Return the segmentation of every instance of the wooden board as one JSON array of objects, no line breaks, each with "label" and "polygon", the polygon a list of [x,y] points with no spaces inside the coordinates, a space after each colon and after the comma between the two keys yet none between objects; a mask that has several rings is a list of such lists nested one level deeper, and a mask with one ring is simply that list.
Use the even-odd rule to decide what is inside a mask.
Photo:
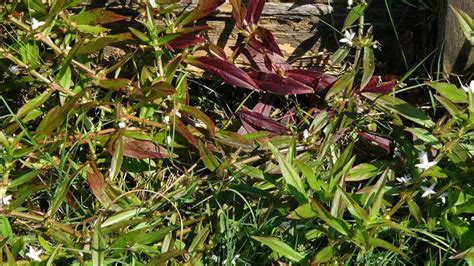
[{"label": "wooden board", "polygon": [[440,45],[444,47],[443,54],[443,65],[445,73],[467,74],[474,73],[474,48],[467,40],[464,35],[450,6],[451,5],[462,10],[472,17],[474,17],[474,0],[442,0],[443,4],[440,15]]}]

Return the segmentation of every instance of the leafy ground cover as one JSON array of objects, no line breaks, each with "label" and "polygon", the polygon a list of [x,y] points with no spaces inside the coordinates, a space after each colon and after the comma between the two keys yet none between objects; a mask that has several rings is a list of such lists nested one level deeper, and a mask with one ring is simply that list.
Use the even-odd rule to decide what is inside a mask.
[{"label": "leafy ground cover", "polygon": [[[312,69],[297,69],[287,62],[272,33],[258,24],[265,1],[251,0],[246,4],[232,0],[233,16],[239,32],[237,45],[231,48],[232,54],[205,39],[202,33],[210,28],[197,22],[213,13],[222,0],[202,0],[191,10],[174,0],[158,0],[138,3],[136,25],[114,33],[108,28],[131,19],[106,9],[81,9],[81,1],[30,1],[6,3],[1,8],[2,33],[0,55],[4,78],[0,85],[1,94],[0,169],[3,178],[0,188],[0,260],[5,264],[70,265],[182,265],[352,264],[415,265],[472,264],[474,237],[474,193],[472,185],[474,146],[474,83],[468,83],[472,76],[460,76],[456,83],[441,79],[439,73],[425,80],[414,76],[434,56],[431,52],[401,76],[382,75],[373,52],[381,47],[363,15],[370,5],[367,1],[349,1],[348,14],[341,30],[334,29],[340,37],[340,48],[332,55],[332,64],[341,66],[338,74]],[[472,19],[462,11],[454,9],[467,38],[474,27]]]}]

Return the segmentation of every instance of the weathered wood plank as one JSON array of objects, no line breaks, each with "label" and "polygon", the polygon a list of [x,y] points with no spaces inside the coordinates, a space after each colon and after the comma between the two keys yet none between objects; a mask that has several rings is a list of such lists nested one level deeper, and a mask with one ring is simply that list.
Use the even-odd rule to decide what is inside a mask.
[{"label": "weathered wood plank", "polygon": [[452,73],[461,74],[474,72],[474,49],[464,36],[453,11],[451,10],[450,5],[462,10],[472,17],[474,17],[474,0],[442,0],[443,4],[440,12],[440,44],[444,47],[443,54],[443,68],[446,73]]}]

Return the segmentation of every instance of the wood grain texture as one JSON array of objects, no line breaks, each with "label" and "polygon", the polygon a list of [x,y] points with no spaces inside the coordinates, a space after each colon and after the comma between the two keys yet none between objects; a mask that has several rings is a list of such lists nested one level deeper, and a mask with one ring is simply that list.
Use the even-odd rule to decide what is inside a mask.
[{"label": "wood grain texture", "polygon": [[466,39],[458,23],[455,15],[451,9],[450,5],[462,10],[472,17],[474,17],[474,0],[442,0],[443,4],[440,12],[440,45],[444,46],[443,55],[443,65],[445,73],[455,73],[457,74],[474,73],[474,48]]}]

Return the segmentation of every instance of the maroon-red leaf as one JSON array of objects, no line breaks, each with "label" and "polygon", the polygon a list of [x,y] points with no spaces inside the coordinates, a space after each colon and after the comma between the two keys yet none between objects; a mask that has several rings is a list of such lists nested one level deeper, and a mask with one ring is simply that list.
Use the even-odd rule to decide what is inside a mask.
[{"label": "maroon-red leaf", "polygon": [[255,72],[250,74],[250,75],[258,85],[261,88],[278,95],[303,94],[308,94],[314,92],[312,88],[292,78],[288,77],[288,78],[272,73]]},{"label": "maroon-red leaf", "polygon": [[299,69],[292,69],[287,71],[287,75],[292,78],[304,84],[312,87],[317,92],[328,89],[337,79],[337,78],[331,75],[316,71]]},{"label": "maroon-red leaf", "polygon": [[233,8],[232,11],[232,15],[236,24],[239,29],[243,29],[243,22],[245,18],[247,13],[247,9],[242,4],[241,0],[230,0],[230,4],[231,4]]},{"label": "maroon-red leaf", "polygon": [[375,144],[379,147],[390,153],[391,151],[391,144],[392,142],[388,139],[371,133],[365,132],[358,132],[359,136],[366,140]]},{"label": "maroon-red leaf", "polygon": [[123,156],[131,158],[140,159],[153,158],[158,159],[165,158],[169,158],[170,155],[167,149],[160,146],[150,141],[146,141],[134,139],[133,138],[123,137]]},{"label": "maroon-red leaf", "polygon": [[212,13],[221,5],[226,1],[222,0],[199,0],[199,1],[195,9],[188,13],[183,15],[177,19],[176,23],[179,25],[185,25],[191,22],[198,20],[207,16]]},{"label": "maroon-red leaf", "polygon": [[259,19],[261,15],[265,4],[265,0],[250,0],[247,9],[246,20],[248,24],[253,25],[257,24]]},{"label": "maroon-red leaf", "polygon": [[283,54],[278,45],[273,35],[269,30],[262,27],[257,27],[256,33],[260,36],[261,39],[264,46],[268,49],[277,54],[281,56],[283,56]]},{"label": "maroon-red leaf", "polygon": [[239,116],[243,123],[244,127],[246,122],[252,128],[256,128],[260,129],[265,130],[274,135],[279,135],[286,134],[290,133],[289,129],[283,125],[276,121],[259,113],[253,112],[245,108],[239,111]]},{"label": "maroon-red leaf", "polygon": [[398,83],[397,80],[392,80],[385,82],[378,83],[381,79],[377,76],[373,76],[369,82],[363,90],[363,92],[372,92],[376,93],[385,94],[391,93]]},{"label": "maroon-red leaf", "polygon": [[176,49],[183,49],[187,48],[187,47],[207,42],[205,41],[207,40],[203,38],[196,34],[187,33],[180,36],[168,42],[168,44],[173,50]]},{"label": "maroon-red leaf", "polygon": [[258,86],[247,73],[231,63],[225,60],[217,58],[205,57],[198,57],[196,58],[184,60],[188,63],[204,70],[205,70],[218,77],[230,85],[249,89],[259,91],[259,87]]},{"label": "maroon-red leaf", "polygon": [[173,119],[175,128],[178,133],[185,138],[188,142],[189,143],[196,148],[199,149],[199,145],[197,140],[193,135],[192,133],[186,126],[179,118],[175,116]]}]

